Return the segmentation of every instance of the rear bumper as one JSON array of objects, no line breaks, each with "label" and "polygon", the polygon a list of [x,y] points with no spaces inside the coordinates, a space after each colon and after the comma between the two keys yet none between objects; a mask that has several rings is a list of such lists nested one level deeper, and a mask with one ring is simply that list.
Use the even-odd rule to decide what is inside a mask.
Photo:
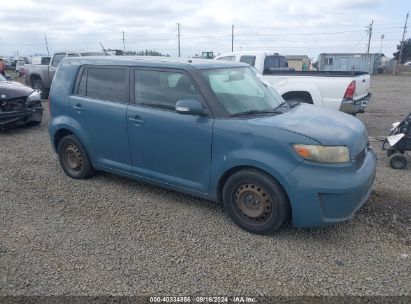
[{"label": "rear bumper", "polygon": [[294,189],[288,193],[292,208],[292,217],[293,225],[297,227],[316,227],[329,225],[347,221],[352,218],[355,212],[363,205],[370,195],[376,171],[376,157],[372,150],[368,149],[365,157],[364,162],[360,168],[356,168],[356,164],[350,164],[345,167],[334,165],[315,165],[304,162],[299,165],[287,176],[287,183],[294,185]]},{"label": "rear bumper", "polygon": [[352,114],[363,113],[369,102],[371,98],[371,93],[369,93],[369,94],[362,98],[357,100],[349,99],[344,99],[341,104],[340,109],[340,111],[350,114]]}]

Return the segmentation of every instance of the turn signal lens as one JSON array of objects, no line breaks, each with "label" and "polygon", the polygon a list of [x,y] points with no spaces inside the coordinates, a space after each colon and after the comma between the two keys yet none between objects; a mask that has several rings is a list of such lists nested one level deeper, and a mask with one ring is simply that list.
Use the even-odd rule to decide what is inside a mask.
[{"label": "turn signal lens", "polygon": [[349,157],[349,151],[347,147],[343,146],[322,146],[312,145],[294,144],[293,147],[296,153],[301,157],[308,160],[316,162],[331,163],[342,163],[349,162],[350,158]]}]

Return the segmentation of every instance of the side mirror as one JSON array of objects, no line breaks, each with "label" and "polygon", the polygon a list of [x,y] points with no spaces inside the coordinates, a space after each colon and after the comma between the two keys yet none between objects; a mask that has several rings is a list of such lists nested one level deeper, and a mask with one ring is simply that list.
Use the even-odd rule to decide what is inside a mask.
[{"label": "side mirror", "polygon": [[202,105],[199,101],[195,100],[180,100],[176,102],[175,108],[176,112],[180,114],[197,115],[202,115],[204,114],[204,110]]}]

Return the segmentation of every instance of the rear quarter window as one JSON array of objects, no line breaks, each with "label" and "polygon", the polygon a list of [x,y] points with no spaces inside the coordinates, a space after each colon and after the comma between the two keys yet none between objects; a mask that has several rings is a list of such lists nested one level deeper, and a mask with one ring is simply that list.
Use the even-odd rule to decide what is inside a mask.
[{"label": "rear quarter window", "polygon": [[78,84],[77,94],[88,97],[98,99],[124,103],[128,102],[127,85],[127,69],[123,68],[114,68],[92,67],[86,67],[80,72]]}]

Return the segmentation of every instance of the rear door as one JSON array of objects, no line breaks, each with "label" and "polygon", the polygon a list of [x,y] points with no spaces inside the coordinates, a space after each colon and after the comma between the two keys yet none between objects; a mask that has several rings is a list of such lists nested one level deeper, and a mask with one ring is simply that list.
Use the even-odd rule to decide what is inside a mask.
[{"label": "rear door", "polygon": [[109,168],[113,170],[129,172],[131,169],[131,161],[128,143],[126,114],[129,101],[129,69],[125,67],[117,67],[87,66],[80,69],[76,92],[70,97],[71,117],[71,124],[77,130],[91,157],[98,166]]},{"label": "rear door", "polygon": [[192,99],[200,101],[206,109],[203,98],[189,75],[179,70],[157,69],[136,69],[131,74],[134,79],[132,92],[135,104],[129,106],[127,116],[130,147],[133,165],[133,172],[140,176],[187,189],[208,194],[209,188],[211,160],[212,127],[214,119],[208,116],[186,115],[178,114],[175,110],[175,105],[178,100],[187,99]]}]

